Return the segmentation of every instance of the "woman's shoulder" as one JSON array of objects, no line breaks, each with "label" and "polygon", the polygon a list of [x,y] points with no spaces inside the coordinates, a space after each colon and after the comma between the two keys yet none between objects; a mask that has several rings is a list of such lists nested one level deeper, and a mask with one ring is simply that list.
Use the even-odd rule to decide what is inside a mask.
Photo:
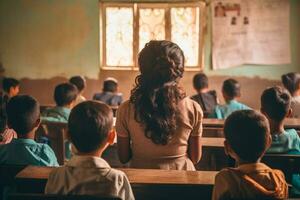
[{"label": "woman's shoulder", "polygon": [[201,107],[197,102],[193,100],[189,97],[186,97],[184,98],[180,101],[178,106],[181,113],[182,112],[187,111],[187,112],[192,113],[200,113],[203,117],[203,112]]}]

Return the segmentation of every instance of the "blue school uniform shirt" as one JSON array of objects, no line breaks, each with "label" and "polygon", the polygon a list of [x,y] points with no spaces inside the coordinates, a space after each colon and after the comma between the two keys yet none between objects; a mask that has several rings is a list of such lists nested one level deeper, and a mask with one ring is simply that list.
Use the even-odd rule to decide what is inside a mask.
[{"label": "blue school uniform shirt", "polygon": [[[48,109],[44,112],[43,111],[42,118],[41,116],[42,121],[56,122],[67,123],[71,112],[71,109],[64,107],[60,106],[56,106],[56,107]],[[69,141],[65,141],[65,157],[68,159],[70,159],[72,155],[71,148],[71,144]],[[40,138],[41,142],[49,143],[48,139],[44,137]]]},{"label": "blue school uniform shirt", "polygon": [[13,139],[10,144],[0,145],[0,164],[17,165],[24,165],[47,166],[58,166],[57,158],[56,157],[52,149],[46,144],[44,144],[38,143],[31,139]]},{"label": "blue school uniform shirt", "polygon": [[[289,129],[282,132],[284,133],[278,134],[272,134],[272,142],[271,146],[267,151],[267,153],[279,153],[296,154],[300,154],[300,138],[295,129]],[[297,194],[300,194],[300,175],[298,174],[294,174],[292,178],[292,184],[293,186],[292,191]]]},{"label": "blue school uniform shirt", "polygon": [[71,109],[64,107],[60,106],[56,106],[56,107],[48,109],[44,112],[42,114],[42,120],[44,121],[59,122],[63,122],[67,123],[68,121],[69,116],[71,111]]},{"label": "blue school uniform shirt", "polygon": [[225,119],[233,112],[239,110],[247,110],[251,109],[251,108],[235,100],[232,100],[223,105],[217,105],[214,109],[211,115],[209,115],[209,118],[224,119]]},{"label": "blue school uniform shirt", "polygon": [[289,130],[285,130],[283,133],[279,134],[272,134],[272,142],[271,146],[267,151],[267,153],[283,153],[296,154],[300,154],[300,138],[295,129],[287,129]]}]

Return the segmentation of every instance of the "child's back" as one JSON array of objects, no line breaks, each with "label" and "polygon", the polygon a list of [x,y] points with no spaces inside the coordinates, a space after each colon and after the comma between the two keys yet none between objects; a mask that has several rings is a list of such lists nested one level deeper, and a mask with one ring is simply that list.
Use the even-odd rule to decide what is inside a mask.
[{"label": "child's back", "polygon": [[291,112],[291,97],[287,90],[283,88],[279,87],[273,87],[265,90],[261,97],[261,110],[269,120],[272,138],[272,142],[271,147],[266,151],[269,153],[300,153],[300,138],[297,133],[295,129],[290,129],[284,130],[284,122],[285,118],[290,116]]},{"label": "child's back", "polygon": [[210,118],[225,119],[232,113],[235,111],[242,110],[247,110],[251,109],[251,108],[237,101],[237,100],[241,95],[240,89],[240,85],[236,80],[232,79],[228,79],[224,81],[222,88],[222,93],[225,101],[225,105],[217,105],[211,115],[209,116]]},{"label": "child's back", "polygon": [[212,90],[209,90],[208,85],[208,77],[203,73],[197,73],[193,78],[193,85],[195,90],[198,93],[190,98],[192,99],[198,103],[201,107],[203,111],[205,117],[210,116],[213,111],[215,107],[218,103],[216,91]]},{"label": "child's back", "polygon": [[221,170],[217,175],[215,179],[215,184],[213,192],[213,200],[230,199],[284,199],[288,197],[288,187],[282,172],[278,170],[274,170],[262,163],[260,161],[271,142],[268,120],[264,116],[257,112],[252,110],[243,110],[234,112],[226,119],[224,127],[225,143],[225,152],[235,160],[237,164],[237,168],[230,168]]},{"label": "child's back", "polygon": [[77,105],[71,112],[68,124],[70,138],[77,151],[77,155],[74,155],[66,165],[62,167],[53,170],[50,175],[46,186],[45,193],[50,194],[79,194],[107,196],[119,197],[125,200],[130,200],[134,199],[130,184],[125,174],[121,171],[114,169],[112,169],[106,161],[100,157],[102,153],[107,147],[110,144],[114,143],[115,132],[112,131],[113,115],[111,109],[106,105],[102,103],[90,101],[86,101]]},{"label": "child's back", "polygon": [[55,155],[52,149],[48,145],[36,143],[34,140],[35,136],[35,132],[39,125],[40,121],[39,105],[37,101],[31,97],[23,95],[25,96],[17,96],[12,98],[9,102],[7,106],[7,112],[8,124],[10,128],[14,129],[17,133],[19,139],[14,139],[8,144],[0,145],[0,164],[27,165],[50,166],[58,166],[57,160]]},{"label": "child's back", "polygon": [[42,117],[43,121],[62,122],[67,122],[72,108],[75,104],[77,99],[78,91],[75,85],[74,85],[70,83],[63,83],[58,85],[57,85],[54,92],[54,99],[56,103],[56,107],[47,109],[42,113]]}]

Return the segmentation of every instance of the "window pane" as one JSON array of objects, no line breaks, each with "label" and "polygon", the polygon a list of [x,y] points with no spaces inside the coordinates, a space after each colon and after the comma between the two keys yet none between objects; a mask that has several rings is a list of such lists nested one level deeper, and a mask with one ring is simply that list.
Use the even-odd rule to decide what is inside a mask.
[{"label": "window pane", "polygon": [[141,50],[145,45],[145,44],[151,40],[161,40],[165,39],[165,9],[160,9],[154,8],[150,9],[146,8],[147,9],[139,9],[139,50]]},{"label": "window pane", "polygon": [[171,37],[172,41],[178,44],[183,50],[185,55],[186,61],[186,66],[198,66],[199,52],[199,13],[200,15],[199,7],[179,7],[175,8],[171,8]]},{"label": "window pane", "polygon": [[133,66],[133,9],[125,7],[107,7],[106,10],[106,62],[107,66]]}]

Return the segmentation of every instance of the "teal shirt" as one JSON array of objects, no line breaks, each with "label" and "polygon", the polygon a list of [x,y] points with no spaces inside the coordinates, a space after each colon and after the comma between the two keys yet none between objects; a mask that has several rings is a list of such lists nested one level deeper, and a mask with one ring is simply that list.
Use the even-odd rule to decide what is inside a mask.
[{"label": "teal shirt", "polygon": [[69,116],[71,111],[71,109],[59,106],[56,106],[56,107],[46,110],[42,115],[42,121],[60,122],[64,122],[67,123],[68,121]]},{"label": "teal shirt", "polygon": [[214,109],[211,115],[209,115],[209,118],[224,119],[226,119],[229,115],[235,111],[240,110],[247,110],[251,109],[251,108],[235,100],[232,100],[223,105],[217,105]]},{"label": "teal shirt", "polygon": [[299,154],[300,152],[300,138],[297,133],[296,130],[292,129],[287,129],[289,130],[285,130],[283,133],[279,134],[272,134],[272,142],[271,146],[267,151],[267,153],[280,153]]},{"label": "teal shirt", "polygon": [[52,149],[46,144],[42,144],[38,143],[31,139],[13,139],[10,144],[0,145],[0,164],[23,165],[47,166],[58,166],[57,158],[56,157]]}]

